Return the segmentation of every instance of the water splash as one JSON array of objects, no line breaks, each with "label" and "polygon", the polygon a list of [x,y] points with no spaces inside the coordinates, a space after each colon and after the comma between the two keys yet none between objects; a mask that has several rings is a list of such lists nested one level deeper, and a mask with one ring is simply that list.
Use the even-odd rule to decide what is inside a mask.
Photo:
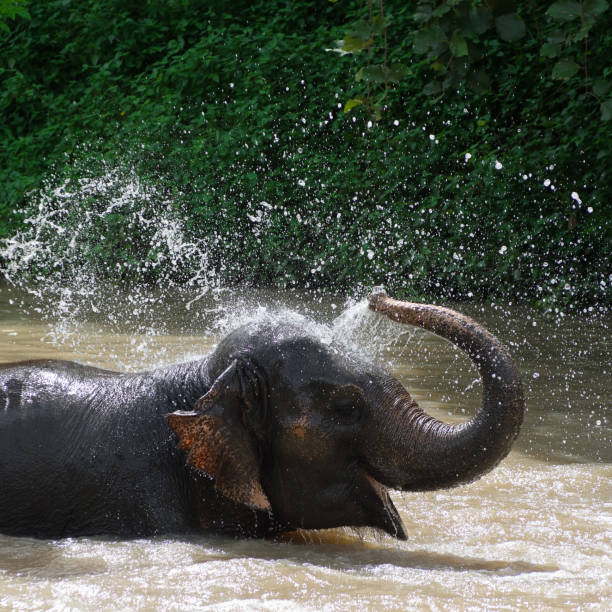
[{"label": "water splash", "polygon": [[[144,340],[172,330],[190,331],[194,320],[208,317],[208,309],[196,307],[210,292],[222,291],[217,276],[209,261],[210,246],[206,239],[191,236],[182,215],[174,200],[157,187],[146,183],[128,165],[112,166],[104,164],[104,173],[87,172],[79,179],[64,179],[57,185],[52,177],[37,191],[29,194],[22,231],[0,243],[0,260],[4,263],[2,272],[9,285],[18,290],[16,298],[24,311],[50,322],[49,337],[55,344],[66,344],[74,348],[79,345],[79,331],[83,322],[99,323],[107,332],[140,334]],[[168,301],[166,316],[159,304]],[[121,290],[117,290],[116,279],[120,280]]]},{"label": "water splash", "polygon": [[143,182],[131,168],[106,166],[103,176],[87,176],[76,181],[66,179],[57,187],[49,181],[38,191],[31,194],[23,229],[16,236],[4,240],[0,255],[7,263],[3,273],[10,282],[17,284],[27,281],[39,283],[42,289],[50,289],[52,284],[68,280],[79,288],[75,293],[87,293],[93,279],[120,278],[137,281],[161,275],[165,283],[176,284],[172,271],[190,270],[189,285],[215,286],[215,275],[208,265],[208,244],[203,239],[193,240],[187,234],[184,221],[171,198],[166,196],[157,188]]},{"label": "water splash", "polygon": [[[212,243],[199,235],[209,235],[208,231],[191,232],[175,200],[158,187],[142,180],[133,168],[125,165],[114,166],[104,163],[102,172],[80,168],[81,178],[74,179],[50,177],[39,190],[29,195],[22,229],[15,235],[0,242],[0,261],[4,262],[2,273],[12,289],[11,301],[16,301],[23,313],[47,323],[49,329],[44,340],[86,362],[95,350],[91,343],[103,335],[130,335],[132,340],[120,354],[110,353],[110,358],[122,370],[149,364],[151,352],[159,353],[158,339],[168,334],[196,335],[215,340],[246,322],[284,321],[301,327],[325,343],[350,344],[353,331],[346,318],[344,325],[319,323],[320,304],[314,309],[299,300],[292,306],[260,291],[231,290],[223,286],[217,271],[223,266],[222,241]],[[272,205],[261,201],[253,234],[265,231]]]}]

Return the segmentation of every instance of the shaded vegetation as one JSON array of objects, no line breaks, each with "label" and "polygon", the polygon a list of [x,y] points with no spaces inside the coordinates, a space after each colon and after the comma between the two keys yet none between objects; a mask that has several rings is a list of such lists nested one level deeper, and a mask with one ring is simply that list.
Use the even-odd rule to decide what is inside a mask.
[{"label": "shaded vegetation", "polygon": [[[346,101],[361,96],[363,81],[354,81],[361,57],[325,52],[345,35],[347,21],[358,20],[363,10],[357,2],[216,2],[193,0],[50,1],[28,4],[30,20],[13,20],[10,33],[0,33],[0,107],[2,114],[0,149],[0,234],[7,237],[22,229],[23,219],[36,213],[42,187],[49,207],[67,208],[67,198],[53,198],[52,186],[107,174],[109,168],[125,167],[167,203],[188,236],[208,243],[207,263],[221,281],[346,289],[375,284],[425,297],[525,299],[554,307],[575,307],[612,302],[610,263],[612,124],[602,119],[601,101],[584,88],[582,73],[552,79],[553,59],[540,51],[558,24],[526,10],[532,3],[516,3],[526,30],[520,39],[503,41],[487,32],[474,35],[484,54],[440,96],[426,85],[438,78],[430,56],[414,47],[415,9],[411,3],[386,0],[388,62],[407,66],[386,91],[378,122],[363,104],[344,112]],[[127,217],[120,206],[100,224],[106,204],[98,193],[74,199],[69,223],[92,223],[91,246],[78,251],[102,276],[154,280],[164,266],[142,266],[143,261],[161,261],[155,245],[130,234]],[[607,10],[589,31],[588,63],[604,80],[610,79],[611,19]],[[170,271],[177,279],[190,280],[194,273],[192,260]],[[473,87],[473,70],[491,75],[486,87]],[[453,49],[463,52],[455,36]]]}]

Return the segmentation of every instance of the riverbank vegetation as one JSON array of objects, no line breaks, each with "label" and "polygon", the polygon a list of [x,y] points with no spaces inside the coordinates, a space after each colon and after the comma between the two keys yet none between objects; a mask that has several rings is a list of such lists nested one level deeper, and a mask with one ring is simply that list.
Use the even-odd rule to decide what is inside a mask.
[{"label": "riverbank vegetation", "polygon": [[[4,21],[11,31],[0,31],[0,107],[3,113],[0,146],[0,236],[36,238],[36,217],[44,193],[45,215],[55,207],[62,218],[63,241],[76,234],[84,242],[72,269],[84,264],[106,277],[154,282],[162,272],[187,281],[200,272],[191,257],[178,264],[167,241],[149,241],[132,230],[134,205],[151,217],[156,197],[192,244],[206,245],[206,265],[221,282],[328,288],[340,292],[382,283],[396,293],[436,299],[521,299],[550,308],[574,309],[611,303],[612,131],[611,89],[612,11],[606,2],[486,2],[450,1],[377,3],[321,0],[283,2],[178,0],[50,0],[31,4]],[[109,189],[77,193],[79,184],[117,174],[118,167],[145,186],[132,194],[129,216],[116,191],[128,197],[123,179]],[[85,221],[91,231],[70,232]]]}]

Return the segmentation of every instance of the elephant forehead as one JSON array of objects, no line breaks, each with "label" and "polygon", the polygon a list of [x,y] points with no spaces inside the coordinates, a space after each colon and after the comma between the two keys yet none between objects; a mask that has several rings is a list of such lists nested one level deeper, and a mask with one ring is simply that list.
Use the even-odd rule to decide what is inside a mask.
[{"label": "elephant forehead", "polygon": [[277,368],[288,377],[297,382],[302,382],[306,383],[314,379],[328,380],[340,384],[345,384],[358,381],[366,381],[374,375],[380,374],[381,369],[357,356],[332,345],[326,346],[309,339],[298,342],[293,342],[279,348],[276,363]]}]

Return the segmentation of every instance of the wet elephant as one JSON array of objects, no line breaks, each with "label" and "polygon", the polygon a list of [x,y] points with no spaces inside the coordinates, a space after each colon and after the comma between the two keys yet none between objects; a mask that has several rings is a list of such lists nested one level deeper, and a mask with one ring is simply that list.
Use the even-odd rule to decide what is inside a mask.
[{"label": "wet elephant", "polygon": [[483,406],[476,416],[462,425],[448,425],[424,413],[401,385],[382,368],[335,345],[324,344],[293,325],[252,323],[233,332],[204,360],[138,374],[121,374],[61,361],[37,361],[2,365],[0,378],[0,533],[46,537],[104,534],[129,537],[202,530],[261,537],[299,528],[327,528],[341,526],[373,526],[403,540],[407,535],[386,488],[411,491],[438,489],[472,481],[495,466],[508,452],[518,433],[523,413],[523,399],[519,375],[504,347],[476,322],[453,311],[434,306],[395,301],[378,291],[370,298],[370,307],[400,322],[429,329],[461,347],[478,366],[483,382]]}]

